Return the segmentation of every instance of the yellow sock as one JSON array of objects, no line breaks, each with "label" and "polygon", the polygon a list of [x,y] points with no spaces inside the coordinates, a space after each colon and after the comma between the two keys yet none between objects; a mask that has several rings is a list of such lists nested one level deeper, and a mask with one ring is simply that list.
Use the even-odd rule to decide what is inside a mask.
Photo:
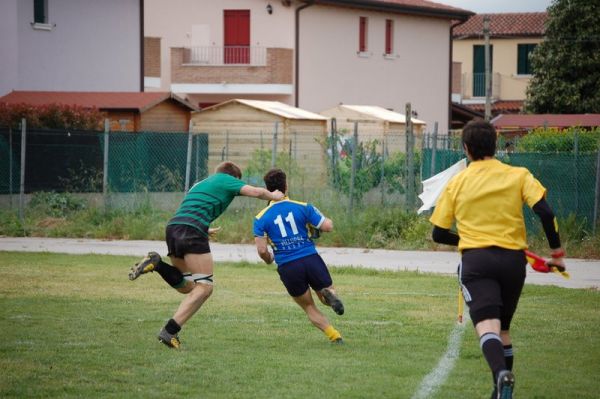
[{"label": "yellow sock", "polygon": [[331,325],[329,325],[329,326],[325,328],[324,332],[330,341],[334,341],[341,338],[341,334]]}]

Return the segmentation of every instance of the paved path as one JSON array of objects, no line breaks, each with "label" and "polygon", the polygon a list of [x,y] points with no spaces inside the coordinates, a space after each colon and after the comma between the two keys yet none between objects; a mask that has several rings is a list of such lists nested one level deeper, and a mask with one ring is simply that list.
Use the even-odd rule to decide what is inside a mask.
[{"label": "paved path", "polygon": [[[403,271],[408,270],[444,274],[454,274],[460,257],[456,252],[432,251],[402,251],[373,249],[319,247],[319,252],[329,266],[352,266],[385,270]],[[126,241],[52,238],[22,238],[0,237],[0,251],[49,252],[76,254],[85,254],[89,253],[119,255],[142,256],[146,253],[153,250],[163,254],[167,252],[165,243],[161,241]],[[566,259],[567,266],[572,278],[567,280],[554,273],[545,274],[533,272],[528,266],[527,284],[553,285],[569,288],[600,288],[600,260]],[[238,261],[261,262],[253,245],[211,243],[211,250],[216,261]]]}]

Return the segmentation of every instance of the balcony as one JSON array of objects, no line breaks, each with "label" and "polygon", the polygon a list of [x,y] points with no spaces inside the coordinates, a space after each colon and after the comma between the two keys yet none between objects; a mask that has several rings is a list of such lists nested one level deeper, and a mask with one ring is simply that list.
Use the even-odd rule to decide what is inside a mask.
[{"label": "balcony", "polygon": [[205,47],[179,48],[171,48],[171,88],[173,92],[205,94],[278,94],[291,95],[293,91],[293,50],[286,48],[273,48],[246,46],[242,47],[228,46],[207,46]]},{"label": "balcony", "polygon": [[[461,94],[463,99],[484,99],[486,94],[485,79],[485,73],[463,73],[461,81]],[[501,75],[498,73],[491,73],[492,81],[492,91],[491,95],[492,99],[500,99]]]},{"label": "balcony", "polygon": [[267,48],[263,47],[247,46],[204,46],[200,47],[185,48],[183,61],[184,65],[207,66],[243,65],[254,66],[267,66]]}]

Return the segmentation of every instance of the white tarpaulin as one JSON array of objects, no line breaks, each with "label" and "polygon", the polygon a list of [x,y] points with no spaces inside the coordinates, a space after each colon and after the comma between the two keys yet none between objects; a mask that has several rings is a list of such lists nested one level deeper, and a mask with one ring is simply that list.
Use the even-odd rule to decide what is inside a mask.
[{"label": "white tarpaulin", "polygon": [[427,179],[422,182],[423,188],[423,192],[418,197],[422,200],[423,204],[417,213],[420,214],[425,211],[430,209],[435,206],[439,197],[451,178],[467,167],[467,161],[465,157],[459,161],[443,171]]}]

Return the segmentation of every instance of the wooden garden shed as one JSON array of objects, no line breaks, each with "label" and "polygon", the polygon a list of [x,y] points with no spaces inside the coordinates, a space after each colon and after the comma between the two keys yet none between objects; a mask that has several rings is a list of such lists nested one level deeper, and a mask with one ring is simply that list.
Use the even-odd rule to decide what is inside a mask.
[{"label": "wooden garden shed", "polygon": [[[285,154],[302,168],[311,167],[311,174],[322,177],[326,174],[324,144],[327,134],[328,118],[320,115],[279,102],[241,99],[234,99],[212,106],[192,114],[191,131],[198,133],[207,133],[209,142],[208,155],[209,171],[213,170],[215,166],[223,160],[235,161],[244,170],[251,159],[255,158],[258,150],[271,151],[275,149],[277,154]],[[285,169],[287,165],[276,165]]]},{"label": "wooden garden shed", "polygon": [[[335,118],[338,133],[342,133],[347,137],[351,137],[354,132],[354,124],[358,121],[358,133],[359,141],[376,140],[380,143],[384,142],[388,152],[405,152],[406,148],[406,118],[404,114],[398,113],[379,106],[361,105],[349,105],[341,104],[337,106],[321,112],[320,114],[329,118]],[[416,139],[415,144],[417,149],[421,144],[422,138],[427,123],[412,117],[413,131]]]}]

